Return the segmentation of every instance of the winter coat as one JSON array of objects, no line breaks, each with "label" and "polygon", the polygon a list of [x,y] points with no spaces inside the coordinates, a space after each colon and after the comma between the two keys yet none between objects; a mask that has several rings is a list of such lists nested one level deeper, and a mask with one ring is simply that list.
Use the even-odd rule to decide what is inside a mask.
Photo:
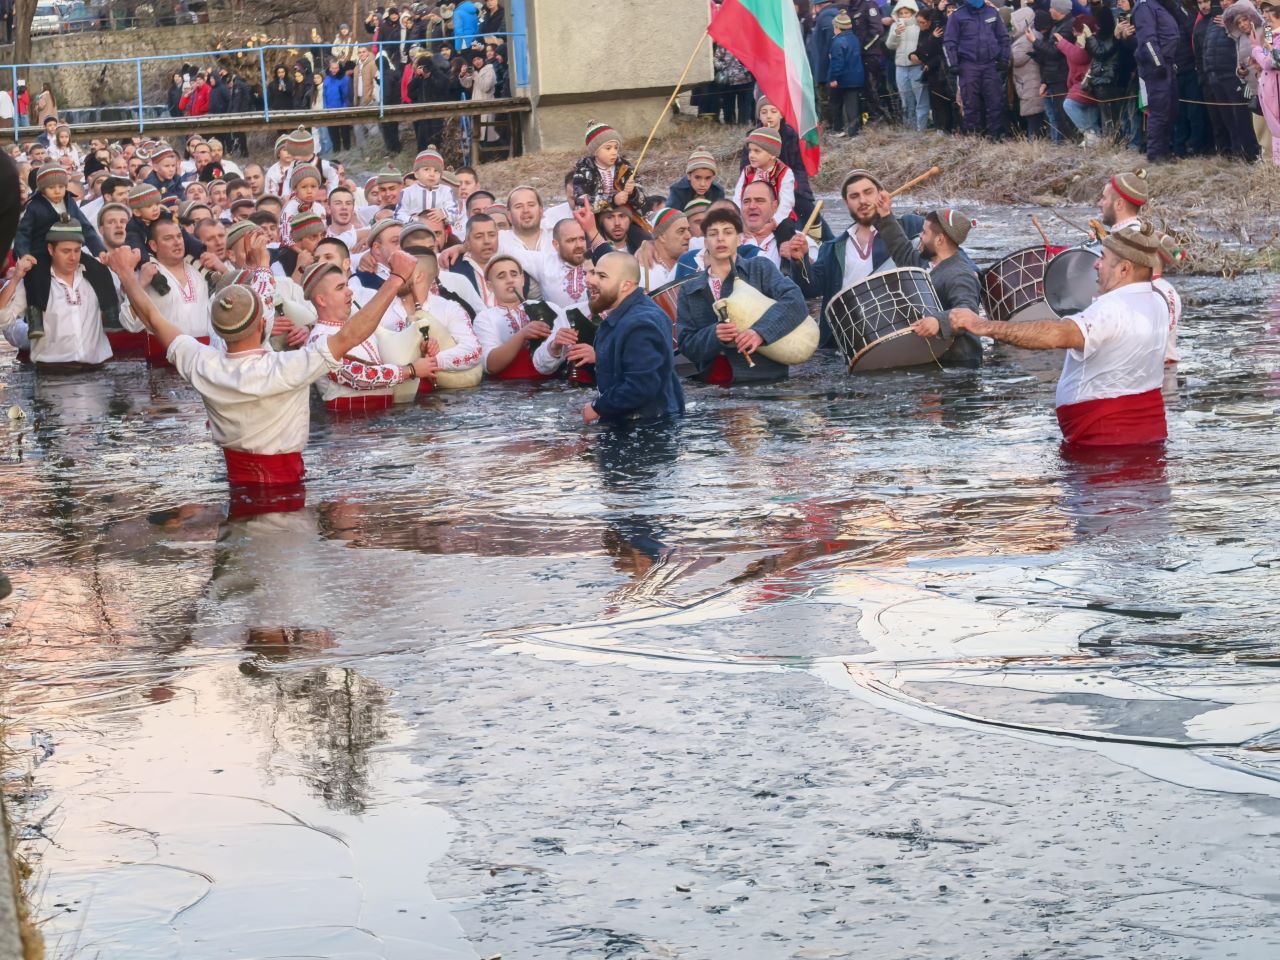
[{"label": "winter coat", "polygon": [[470,47],[471,42],[479,33],[479,9],[474,0],[462,0],[455,8],[453,21],[454,25],[454,48],[460,52]]},{"label": "winter coat", "polygon": [[[671,185],[665,206],[676,210],[683,211],[685,206],[694,199],[695,194],[687,176],[685,176]],[[706,196],[712,202],[723,199],[726,192],[720,183],[713,181]]]},{"label": "winter coat", "polygon": [[209,103],[209,114],[224,114],[229,112],[230,104],[230,91],[228,85],[219,78],[210,86]]},{"label": "winter coat", "polygon": [[1120,46],[1113,36],[1106,36],[1095,34],[1087,39],[1085,49],[1091,60],[1089,71],[1092,78],[1092,86],[1095,93],[1103,94],[1105,100],[1107,92],[1116,92],[1122,85],[1120,78]]},{"label": "winter coat", "polygon": [[1135,0],[1131,18],[1135,33],[1135,56],[1140,76],[1154,77],[1172,74],[1179,40],[1179,30],[1177,22],[1156,0]]},{"label": "winter coat", "polygon": [[1237,47],[1224,28],[1210,22],[1204,32],[1204,45],[1201,57],[1205,74],[1210,83],[1231,86],[1238,81],[1236,73],[1237,63]]},{"label": "winter coat", "polygon": [[851,0],[848,6],[848,12],[853,24],[852,28],[861,43],[864,62],[881,60],[885,53],[884,42],[884,30],[881,21],[883,15],[881,7],[872,0]]},{"label": "winter coat", "polygon": [[192,91],[183,97],[179,105],[184,115],[191,116],[202,116],[209,113],[210,95],[210,88],[206,83],[197,87],[193,87]]},{"label": "winter coat", "polygon": [[[1224,9],[1223,14],[1226,32],[1236,45],[1238,67],[1247,69],[1253,63],[1253,40],[1247,35],[1240,32],[1236,26],[1237,19],[1242,17],[1253,23],[1255,36],[1263,38],[1263,22],[1261,14],[1249,0],[1239,0]],[[1246,99],[1251,98],[1258,93],[1256,73],[1249,71],[1243,80]]]},{"label": "winter coat", "polygon": [[1058,46],[1068,63],[1067,98],[1088,105],[1096,105],[1096,100],[1084,92],[1081,87],[1084,78],[1090,71],[1091,59],[1086,49],[1074,42],[1069,41],[1060,36],[1058,40]]},{"label": "winter coat", "polygon": [[918,39],[915,54],[917,60],[923,68],[923,77],[930,90],[949,96],[949,77],[943,47],[943,39],[934,36],[931,30],[921,33]]},{"label": "winter coat", "polygon": [[597,414],[606,422],[656,419],[684,413],[684,395],[675,367],[671,321],[667,314],[641,290],[635,290],[607,313],[594,338],[596,357],[594,372],[600,396],[591,403]]},{"label": "winter coat", "polygon": [[944,50],[947,62],[951,69],[959,71],[962,66],[996,64],[1007,64],[1010,59],[1010,40],[1008,32],[998,14],[993,8],[985,6],[977,11],[965,3],[950,16],[943,40]]},{"label": "winter coat", "polygon": [[1013,39],[1011,45],[1012,78],[1019,103],[1019,115],[1024,117],[1043,113],[1045,108],[1044,100],[1040,94],[1041,77],[1039,65],[1032,57],[1033,43],[1025,37],[1026,30],[1032,26],[1034,19],[1034,10],[1025,7],[1012,12],[1012,27]]},{"label": "winter coat", "polygon": [[828,84],[834,82],[842,89],[859,89],[865,84],[865,75],[859,39],[850,31],[845,31],[835,36],[830,48],[830,58],[826,75]]},{"label": "winter coat", "polygon": [[1192,45],[1196,63],[1196,70],[1203,84],[1207,78],[1207,71],[1204,60],[1205,52],[1208,42],[1208,32],[1218,26],[1213,23],[1213,19],[1221,15],[1221,8],[1217,0],[1213,0],[1208,15],[1198,13],[1192,30]]},{"label": "winter coat", "polygon": [[[807,222],[815,204],[812,188],[799,146],[799,137],[795,130],[783,119],[779,131],[782,142],[782,149],[779,158],[791,171],[795,179],[795,215],[802,225]],[[749,162],[747,146],[745,144],[740,153],[740,171],[746,168]]]},{"label": "winter coat", "polygon": [[171,85],[167,92],[167,112],[170,117],[178,117],[183,115],[180,105],[183,94],[182,86],[180,83]]},{"label": "winter coat", "polygon": [[1069,18],[1054,22],[1048,32],[1038,37],[1033,46],[1033,56],[1040,66],[1042,82],[1053,91],[1065,90],[1068,82],[1069,69],[1067,60],[1058,45],[1058,38],[1063,37],[1068,42],[1073,42],[1072,31],[1072,22]]},{"label": "winter coat", "polygon": [[918,44],[920,31],[914,19],[914,15],[918,8],[914,0],[899,0],[894,9],[895,19],[899,10],[911,10],[913,17],[907,20],[904,30],[900,33],[896,30],[901,20],[887,28],[886,46],[894,52],[894,62],[896,66],[908,67],[914,65],[911,56]]},{"label": "winter coat", "polygon": [[347,107],[350,102],[350,78],[341,73],[336,76],[326,74],[323,79],[322,90],[322,102],[325,109],[338,109]]},{"label": "winter coat", "polygon": [[806,46],[811,72],[816,83],[821,84],[828,82],[827,75],[830,46],[834,37],[833,22],[840,12],[836,6],[831,5],[819,12],[806,42]]},{"label": "winter coat", "polygon": [[[14,259],[30,254],[45,263],[49,258],[47,247],[47,235],[50,228],[60,221],[60,216],[44,195],[37,192],[31,197],[20,221],[13,245]],[[67,215],[72,220],[80,223],[84,236],[84,245],[94,257],[106,251],[106,247],[96,231],[82,212],[74,199],[68,194],[64,199]]]},{"label": "winter coat", "polygon": [[293,109],[293,82],[291,78],[287,77],[282,80],[273,77],[269,84],[267,91],[267,102],[269,110],[274,112],[285,111]]},{"label": "winter coat", "polygon": [[[634,171],[634,165],[626,158],[620,156],[613,169],[613,184],[611,190],[606,191],[594,156],[587,156],[579,159],[574,167],[571,182],[574,193],[574,204],[578,205],[585,196],[592,209],[598,212],[612,205],[615,193],[619,192],[617,181],[624,166]],[[646,195],[633,178],[626,185],[631,189],[630,206],[638,211],[644,204]]]},{"label": "winter coat", "polygon": [[495,11],[489,12],[487,7],[479,12],[480,23],[479,32],[486,36],[501,35],[507,32],[505,12],[500,5]]}]

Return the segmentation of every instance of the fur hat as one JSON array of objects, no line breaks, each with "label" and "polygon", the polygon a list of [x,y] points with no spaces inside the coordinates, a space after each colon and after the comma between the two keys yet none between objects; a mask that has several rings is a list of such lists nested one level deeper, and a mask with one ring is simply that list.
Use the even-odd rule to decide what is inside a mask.
[{"label": "fur hat", "polygon": [[589,121],[586,132],[585,139],[586,148],[591,154],[609,142],[616,142],[621,143],[621,138],[617,131],[607,124],[596,121]]},{"label": "fur hat", "polygon": [[433,168],[443,172],[444,166],[443,157],[434,145],[429,145],[428,148],[418,153],[413,164],[413,170],[416,171],[423,168]]},{"label": "fur hat", "polygon": [[686,167],[686,174],[701,169],[706,169],[712,172],[713,176],[718,174],[718,168],[715,158],[705,146],[697,146],[689,157]]},{"label": "fur hat", "polygon": [[752,131],[745,140],[748,146],[754,145],[763,150],[776,159],[779,155],[782,147],[781,136],[778,132],[768,127],[761,127]]},{"label": "fur hat", "polygon": [[1122,259],[1155,270],[1160,269],[1163,263],[1164,239],[1149,222],[1142,221],[1138,224],[1109,234],[1101,240],[1102,245]]},{"label": "fur hat", "polygon": [[131,209],[137,211],[145,207],[162,202],[161,192],[153,184],[142,183],[133,187],[128,196],[128,202]]},{"label": "fur hat", "polygon": [[1141,207],[1150,200],[1150,191],[1145,168],[1132,173],[1123,172],[1112,177],[1110,183],[1113,190],[1119,197],[1136,207]]},{"label": "fur hat", "polygon": [[231,250],[236,243],[255,230],[259,229],[259,226],[248,220],[243,220],[231,225],[226,229],[225,240],[226,249]]},{"label": "fur hat", "polygon": [[318,168],[314,165],[310,164],[302,164],[295,168],[290,177],[290,186],[292,190],[297,190],[300,184],[307,179],[314,179],[318,185],[323,183],[323,179]]},{"label": "fur hat", "polygon": [[305,298],[310,301],[319,283],[331,272],[341,273],[340,269],[330,262],[319,260],[309,265],[304,271],[302,281],[302,290]]},{"label": "fur hat", "polygon": [[68,174],[59,164],[49,163],[40,167],[36,175],[36,189],[40,190],[57,185],[67,186],[69,181]]},{"label": "fur hat", "polygon": [[977,225],[976,221],[971,219],[960,211],[953,208],[947,208],[934,211],[939,227],[946,236],[958,247],[963,245],[972,227]]},{"label": "fur hat", "polygon": [[211,307],[211,325],[220,338],[227,343],[236,343],[253,335],[256,324],[262,319],[264,311],[262,301],[250,287],[237,284],[226,286],[217,294]]},{"label": "fur hat", "polygon": [[78,221],[65,216],[61,220],[48,228],[46,240],[50,245],[62,242],[75,242],[82,245],[84,241],[83,229]]},{"label": "fur hat", "polygon": [[327,227],[323,218],[314,212],[309,211],[298,214],[289,220],[289,235],[292,240],[298,240],[317,235],[324,235],[327,231]]}]

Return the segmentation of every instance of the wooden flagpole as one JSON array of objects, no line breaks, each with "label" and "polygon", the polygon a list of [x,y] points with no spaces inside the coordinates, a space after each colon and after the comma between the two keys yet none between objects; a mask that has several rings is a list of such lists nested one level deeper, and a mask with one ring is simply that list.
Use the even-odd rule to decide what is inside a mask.
[{"label": "wooden flagpole", "polygon": [[656,121],[633,168],[632,181],[637,176],[649,148],[660,126],[678,95],[683,84],[694,63],[697,56],[709,34],[704,31],[689,58],[671,95]]}]

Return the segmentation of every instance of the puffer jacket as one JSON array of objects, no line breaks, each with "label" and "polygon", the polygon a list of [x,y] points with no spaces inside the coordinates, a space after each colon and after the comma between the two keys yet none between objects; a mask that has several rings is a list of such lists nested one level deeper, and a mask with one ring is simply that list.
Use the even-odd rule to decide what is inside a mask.
[{"label": "puffer jacket", "polygon": [[1236,42],[1229,36],[1224,28],[1213,23],[1209,23],[1204,32],[1204,48],[1201,55],[1205,76],[1210,82],[1230,87],[1238,81],[1236,71],[1238,62]]},{"label": "puffer jacket", "polygon": [[1050,30],[1035,41],[1033,55],[1040,66],[1042,82],[1052,89],[1065,90],[1068,82],[1069,70],[1067,60],[1057,46],[1057,39],[1062,36],[1069,42],[1073,42],[1072,21],[1069,17],[1054,22]]},{"label": "puffer jacket", "polygon": [[1039,92],[1041,77],[1039,64],[1032,58],[1032,42],[1026,38],[1026,31],[1034,25],[1034,10],[1028,6],[1012,11],[1011,19],[1013,40],[1011,46],[1012,78],[1019,105],[1019,115],[1024,117],[1043,113],[1045,108],[1044,101]]},{"label": "puffer jacket", "polygon": [[1114,37],[1095,34],[1086,41],[1085,49],[1092,61],[1089,71],[1092,78],[1092,84],[1095,91],[1107,98],[1104,91],[1120,87],[1119,72],[1119,47]]}]

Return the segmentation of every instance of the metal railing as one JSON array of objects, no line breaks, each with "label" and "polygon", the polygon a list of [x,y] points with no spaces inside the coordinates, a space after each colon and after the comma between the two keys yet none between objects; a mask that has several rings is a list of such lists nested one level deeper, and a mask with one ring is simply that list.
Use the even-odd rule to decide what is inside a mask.
[{"label": "metal railing", "polygon": [[[144,64],[212,62],[211,66],[219,66],[219,61],[238,60],[238,64],[227,64],[228,68],[243,78],[244,61],[256,61],[262,99],[261,110],[252,114],[270,123],[273,112],[269,104],[268,90],[270,77],[278,64],[268,65],[268,59],[286,59],[290,65],[304,58],[306,51],[320,51],[319,55],[310,58],[318,68],[332,58],[333,42],[315,44],[271,44],[214,50],[153,55],[141,57],[29,64],[13,64],[0,68],[9,73],[11,95],[17,104],[19,73],[32,69],[44,71],[65,67],[82,69],[133,64],[136,84],[136,98],[133,103],[101,107],[96,109],[136,110],[139,133],[145,132],[148,114],[155,120],[157,111],[167,108],[146,102],[144,74]],[[499,37],[507,46],[509,79],[513,92],[528,85],[527,42],[524,33],[487,34]],[[385,107],[397,105],[386,103],[387,58],[378,56],[375,61],[378,71],[378,117],[385,116]],[[453,44],[451,39],[404,45],[405,60],[413,62],[408,52],[421,46],[425,54]],[[380,43],[369,41],[340,45],[354,49],[367,48],[376,56]],[[14,141],[20,138],[25,118],[15,109],[13,121]],[[25,129],[35,129],[35,123]]]}]

